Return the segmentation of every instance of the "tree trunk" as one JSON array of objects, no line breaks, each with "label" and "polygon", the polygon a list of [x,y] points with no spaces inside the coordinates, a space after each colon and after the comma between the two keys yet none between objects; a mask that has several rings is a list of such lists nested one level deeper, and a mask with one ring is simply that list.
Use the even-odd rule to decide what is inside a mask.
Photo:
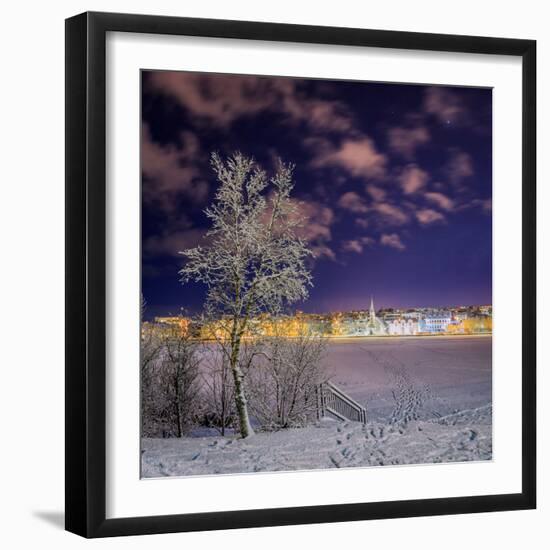
[{"label": "tree trunk", "polygon": [[243,381],[244,376],[239,364],[240,338],[238,337],[232,340],[232,350],[230,363],[234,381],[235,399],[236,407],[239,418],[239,424],[241,436],[243,438],[247,438],[254,435],[254,431],[251,425],[248,413],[247,401],[244,390]]},{"label": "tree trunk", "polygon": [[222,403],[220,416],[221,428],[221,435],[225,437],[225,425],[226,421],[225,416],[225,404],[223,400],[225,399],[225,396],[222,392]]},{"label": "tree trunk", "polygon": [[222,361],[222,368],[220,376],[220,382],[221,386],[220,390],[221,398],[221,408],[220,413],[221,431],[221,435],[225,437],[226,415],[226,398],[227,400],[226,391],[226,375],[224,363]]},{"label": "tree trunk", "polygon": [[179,377],[176,370],[175,383],[175,408],[176,416],[177,438],[181,438],[183,434],[182,425],[181,412],[180,410]]}]

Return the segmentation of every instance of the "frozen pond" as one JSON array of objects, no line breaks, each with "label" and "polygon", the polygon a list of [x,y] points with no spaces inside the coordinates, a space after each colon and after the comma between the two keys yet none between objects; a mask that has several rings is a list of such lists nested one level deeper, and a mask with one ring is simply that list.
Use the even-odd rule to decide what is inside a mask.
[{"label": "frozen pond", "polygon": [[332,375],[332,381],[357,401],[367,405],[369,418],[380,419],[387,417],[393,407],[392,382],[388,369],[396,368],[405,370],[412,381],[419,386],[429,384],[433,397],[426,405],[424,415],[428,418],[449,414],[461,410],[475,408],[492,403],[492,336],[463,336],[443,337],[433,337],[332,339],[328,345],[325,363]]}]

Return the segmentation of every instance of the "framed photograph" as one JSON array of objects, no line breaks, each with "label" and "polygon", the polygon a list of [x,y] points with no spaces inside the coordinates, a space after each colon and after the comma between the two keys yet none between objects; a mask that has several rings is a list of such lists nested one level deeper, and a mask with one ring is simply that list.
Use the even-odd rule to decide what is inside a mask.
[{"label": "framed photograph", "polygon": [[527,509],[535,508],[535,349],[535,102],[536,44],[529,40],[86,12],[66,21],[66,529],[86,537],[97,537]]}]

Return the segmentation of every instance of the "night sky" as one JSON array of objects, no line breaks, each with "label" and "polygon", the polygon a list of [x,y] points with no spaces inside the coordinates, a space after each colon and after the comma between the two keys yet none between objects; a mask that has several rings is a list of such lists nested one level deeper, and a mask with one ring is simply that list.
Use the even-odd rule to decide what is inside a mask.
[{"label": "night sky", "polygon": [[178,273],[183,260],[178,251],[198,245],[209,226],[203,211],[210,201],[217,185],[208,161],[213,150],[225,155],[238,151],[254,158],[270,173],[279,157],[296,165],[294,196],[309,221],[302,231],[315,255],[312,266],[314,286],[306,303],[294,304],[297,310],[320,312],[368,308],[372,293],[376,307],[398,307],[491,304],[492,274],[492,94],[490,89],[336,81],[155,71],[142,73],[142,291],[147,304],[146,317],[200,311],[205,291],[199,284],[180,284]]}]

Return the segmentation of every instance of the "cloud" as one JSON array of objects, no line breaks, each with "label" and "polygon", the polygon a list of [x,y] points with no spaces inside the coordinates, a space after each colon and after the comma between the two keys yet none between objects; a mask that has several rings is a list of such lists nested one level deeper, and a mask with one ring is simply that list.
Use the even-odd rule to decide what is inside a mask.
[{"label": "cloud", "polygon": [[250,90],[257,81],[256,77],[222,78],[218,75],[204,75],[193,73],[170,71],[154,71],[149,74],[149,82],[152,89],[174,98],[187,110],[193,115],[213,120],[221,126],[227,126],[247,111],[255,112],[267,105],[266,100],[256,93],[249,93],[248,107],[244,100],[247,90]]},{"label": "cloud", "polygon": [[363,198],[359,196],[356,192],[351,191],[343,194],[339,199],[337,203],[340,207],[351,212],[356,213],[365,213],[368,211],[368,207],[365,202]]},{"label": "cloud", "polygon": [[353,128],[352,118],[347,109],[344,105],[337,102],[331,101],[309,99],[305,100],[296,98],[294,95],[288,95],[285,104],[287,114],[292,114],[295,120],[299,120],[305,122],[310,126],[316,129],[343,133],[351,131]]},{"label": "cloud", "polygon": [[440,122],[445,124],[452,123],[459,123],[463,124],[469,121],[469,116],[466,107],[460,97],[454,92],[447,88],[436,86],[432,86],[427,89],[424,99],[424,110],[428,113],[435,116]]},{"label": "cloud", "polygon": [[401,239],[395,232],[391,234],[382,234],[380,238],[380,244],[402,251],[406,248]]},{"label": "cloud", "polygon": [[439,192],[426,192],[424,195],[428,200],[434,203],[441,208],[448,211],[452,211],[454,207],[454,201],[450,198],[444,194]]},{"label": "cloud", "polygon": [[386,191],[383,189],[373,184],[369,184],[366,186],[366,190],[373,200],[378,201],[383,201],[386,197]]},{"label": "cloud", "polygon": [[425,186],[429,178],[428,174],[423,170],[414,164],[410,164],[402,170],[399,180],[403,191],[406,195],[415,193]]},{"label": "cloud", "polygon": [[476,198],[459,206],[457,209],[460,210],[466,210],[472,208],[481,208],[482,211],[489,214],[492,210],[492,198],[486,199],[480,199]]},{"label": "cloud", "polygon": [[386,202],[376,203],[370,208],[375,211],[382,217],[383,221],[392,225],[404,225],[410,221],[409,215],[402,209],[396,206]]},{"label": "cloud", "polygon": [[330,149],[327,143],[317,151],[312,163],[313,167],[335,167],[343,169],[353,176],[357,177],[372,178],[380,178],[384,176],[386,172],[387,157],[378,151],[374,143],[370,138],[365,136],[365,137],[344,140],[338,149]]},{"label": "cloud", "polygon": [[474,175],[474,170],[471,156],[467,153],[453,147],[450,151],[450,158],[446,167],[446,171],[450,181],[455,186],[461,188],[463,180],[473,175]]},{"label": "cloud", "polygon": [[324,258],[335,260],[335,254],[328,244],[332,238],[332,234],[331,227],[335,220],[334,213],[332,209],[315,201],[309,200],[294,201],[297,205],[299,217],[304,220],[302,226],[297,229],[297,236],[308,242],[315,258],[319,259]]},{"label": "cloud", "polygon": [[386,202],[381,202],[373,205],[372,208],[374,210],[382,217],[384,221],[392,225],[403,225],[407,223],[410,219],[408,214],[403,210],[397,206]]},{"label": "cloud", "polygon": [[169,71],[155,71],[149,73],[149,84],[151,89],[173,98],[197,119],[205,119],[210,123],[227,129],[236,119],[245,116],[252,116],[264,111],[280,113],[283,121],[295,124],[303,123],[317,130],[340,132],[350,132],[353,127],[353,118],[345,104],[332,100],[308,98],[300,91],[300,81],[289,78],[192,73]]},{"label": "cloud", "polygon": [[430,135],[427,129],[423,126],[417,126],[419,127],[409,128],[400,127],[390,128],[387,133],[388,143],[390,150],[410,160],[414,157],[417,148],[429,141]]},{"label": "cloud", "polygon": [[360,227],[364,229],[368,227],[369,227],[369,221],[364,218],[358,218],[356,219],[355,220],[355,224]]},{"label": "cloud", "polygon": [[313,254],[313,257],[318,260],[325,258],[329,259],[336,262],[336,256],[333,250],[328,246],[323,244],[319,244],[309,247]]},{"label": "cloud", "polygon": [[445,219],[444,215],[432,209],[421,209],[416,212],[416,218],[421,224],[426,225],[439,221],[444,221]]},{"label": "cloud", "polygon": [[186,230],[172,231],[166,231],[161,235],[155,235],[146,239],[143,244],[143,252],[145,257],[160,257],[165,256],[180,257],[179,252],[187,249],[196,247],[204,237],[207,231],[203,229],[191,228]]},{"label": "cloud", "polygon": [[195,204],[202,204],[208,195],[208,184],[202,178],[199,170],[201,155],[197,137],[190,132],[183,132],[180,136],[180,145],[169,144],[164,146],[152,140],[148,125],[144,124],[142,128],[141,151],[141,166],[144,179],[143,184],[143,197],[145,201],[158,203],[163,210],[170,211],[174,209],[177,195],[184,195]]},{"label": "cloud", "polygon": [[304,219],[303,226],[298,229],[299,236],[309,242],[320,239],[331,240],[331,227],[334,221],[334,213],[332,209],[317,202],[308,200],[301,200],[296,202],[297,204],[300,217]]},{"label": "cloud", "polygon": [[342,248],[345,251],[349,252],[362,253],[363,249],[363,245],[361,244],[359,240],[348,240],[343,243]]},{"label": "cloud", "polygon": [[488,213],[492,211],[492,199],[478,199],[473,201],[480,205],[484,212]]},{"label": "cloud", "polygon": [[349,252],[355,253],[359,254],[363,252],[365,246],[370,246],[374,244],[375,240],[370,237],[365,236],[357,239],[349,240],[342,242],[342,250]]}]

